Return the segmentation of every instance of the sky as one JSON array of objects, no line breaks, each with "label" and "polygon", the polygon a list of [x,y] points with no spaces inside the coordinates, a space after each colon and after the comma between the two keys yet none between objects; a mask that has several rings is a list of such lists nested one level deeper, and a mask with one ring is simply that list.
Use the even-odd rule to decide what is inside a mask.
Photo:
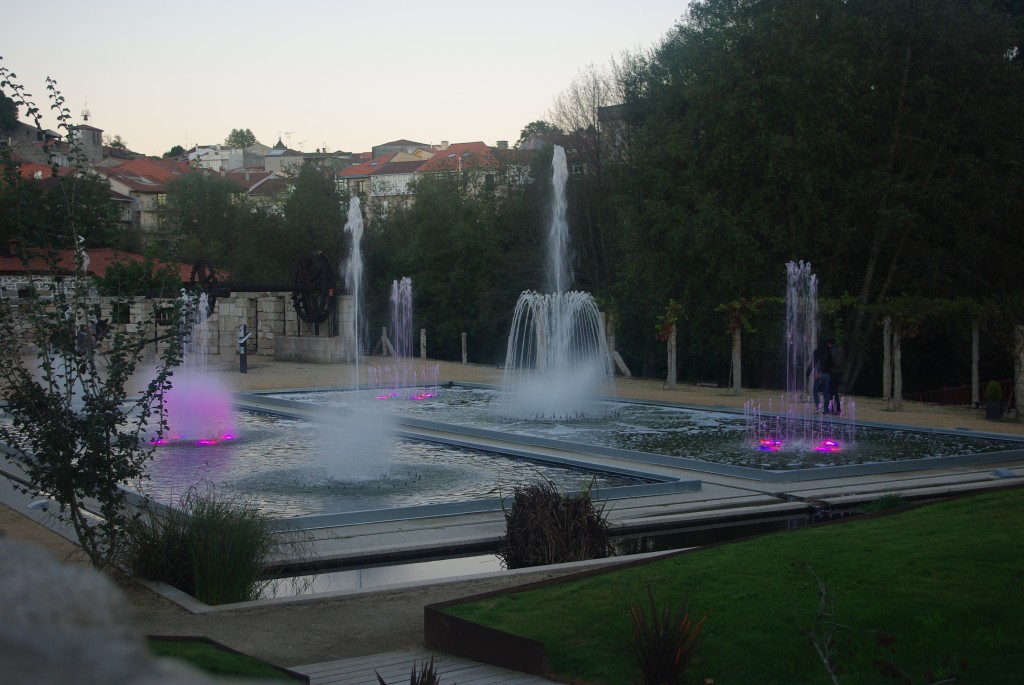
[{"label": "sky", "polygon": [[[516,141],[526,124],[545,117],[554,100],[589,65],[606,68],[624,52],[646,51],[658,44],[686,11],[686,0],[525,0],[495,4],[486,0],[288,1],[183,0],[175,3],[53,0],[42,6],[29,2],[12,3],[4,12],[0,57],[43,110],[48,108],[45,77],[55,78],[76,123],[87,108],[90,123],[110,137],[117,135],[135,152],[159,156],[174,147],[222,143],[232,129],[250,129],[261,143],[273,145],[279,138],[293,149],[362,152],[392,140],[406,139],[422,143]],[[56,128],[50,117],[43,124]]]}]

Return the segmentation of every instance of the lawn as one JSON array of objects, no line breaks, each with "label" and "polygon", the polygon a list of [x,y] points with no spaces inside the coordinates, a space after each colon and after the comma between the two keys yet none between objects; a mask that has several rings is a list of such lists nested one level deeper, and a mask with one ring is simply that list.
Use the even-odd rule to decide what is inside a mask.
[{"label": "lawn", "polygon": [[158,637],[149,639],[148,643],[151,651],[158,656],[179,659],[209,674],[235,678],[262,679],[295,682],[293,678],[262,661],[253,657],[219,648],[217,645],[201,639],[192,640],[178,639],[162,639]]},{"label": "lawn", "polygon": [[[1013,488],[845,522],[785,532],[683,554],[649,564],[449,608],[451,614],[543,642],[551,671],[563,680],[610,684],[635,683],[636,670],[630,654],[631,630],[628,613],[631,602],[643,603],[648,586],[659,603],[686,600],[695,617],[708,615],[686,683],[830,683],[830,678],[807,633],[816,633],[822,646],[826,630],[832,630],[833,664],[844,685],[886,683],[932,683],[954,676],[956,684],[1017,682],[1024,677],[1024,586],[1024,488]],[[826,588],[826,615],[818,615],[820,587]]]}]

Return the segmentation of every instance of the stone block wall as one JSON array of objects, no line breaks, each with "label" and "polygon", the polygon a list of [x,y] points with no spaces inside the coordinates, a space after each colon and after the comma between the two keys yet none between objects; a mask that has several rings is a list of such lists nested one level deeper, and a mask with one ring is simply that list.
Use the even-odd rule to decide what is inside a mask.
[{"label": "stone block wall", "polygon": [[[315,349],[330,350],[329,355],[302,354],[302,360],[327,362],[346,361],[351,355],[351,298],[341,296],[337,300],[340,323],[328,321],[316,326],[299,321],[292,305],[290,293],[243,293],[216,300],[213,313],[207,320],[208,330],[207,363],[215,368],[230,369],[238,367],[238,343],[239,325],[244,323],[252,335],[247,342],[247,355],[252,356],[289,359],[288,354],[283,357],[276,351],[283,345],[289,350]],[[142,326],[145,338],[153,342],[146,346],[145,355],[151,359],[162,350],[162,327],[158,322],[159,309],[175,306],[173,300],[138,297],[126,299],[95,296],[88,300],[88,310],[99,313],[98,318],[111,321],[111,329],[135,332]],[[14,312],[16,333],[26,353],[34,353],[32,335],[24,315],[25,304],[9,290],[3,293],[4,299]],[[332,330],[346,332],[341,335],[332,335]],[[97,317],[91,316],[90,323]]]}]

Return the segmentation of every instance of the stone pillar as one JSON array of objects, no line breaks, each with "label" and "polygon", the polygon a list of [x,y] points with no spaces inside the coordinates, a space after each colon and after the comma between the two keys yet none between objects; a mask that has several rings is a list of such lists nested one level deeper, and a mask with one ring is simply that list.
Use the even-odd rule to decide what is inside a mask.
[{"label": "stone pillar", "polygon": [[467,332],[461,332],[461,357],[463,365],[467,364],[468,360],[467,336]]},{"label": "stone pillar", "polygon": [[677,352],[677,326],[673,323],[667,342],[667,364],[668,368],[665,388],[671,390],[676,389],[677,383],[677,364],[676,360]]},{"label": "stone pillar", "polygon": [[427,350],[426,333],[426,329],[420,329],[420,353],[421,359],[427,359]]},{"label": "stone pillar", "polygon": [[742,386],[741,381],[741,337],[742,327],[737,325],[732,328],[732,355],[731,353],[732,365],[731,381],[729,394],[735,396],[740,395]]}]

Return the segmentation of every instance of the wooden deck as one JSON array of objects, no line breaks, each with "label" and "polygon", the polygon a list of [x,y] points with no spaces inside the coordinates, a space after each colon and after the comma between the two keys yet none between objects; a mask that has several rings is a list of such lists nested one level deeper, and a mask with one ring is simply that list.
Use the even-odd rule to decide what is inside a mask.
[{"label": "wooden deck", "polygon": [[434,658],[434,663],[442,685],[543,685],[553,682],[540,677],[505,669],[442,653],[437,653],[427,649],[413,649],[326,662],[289,668],[292,670],[309,676],[311,685],[379,685],[376,673],[380,675],[388,685],[396,685],[409,682],[411,671]]}]

